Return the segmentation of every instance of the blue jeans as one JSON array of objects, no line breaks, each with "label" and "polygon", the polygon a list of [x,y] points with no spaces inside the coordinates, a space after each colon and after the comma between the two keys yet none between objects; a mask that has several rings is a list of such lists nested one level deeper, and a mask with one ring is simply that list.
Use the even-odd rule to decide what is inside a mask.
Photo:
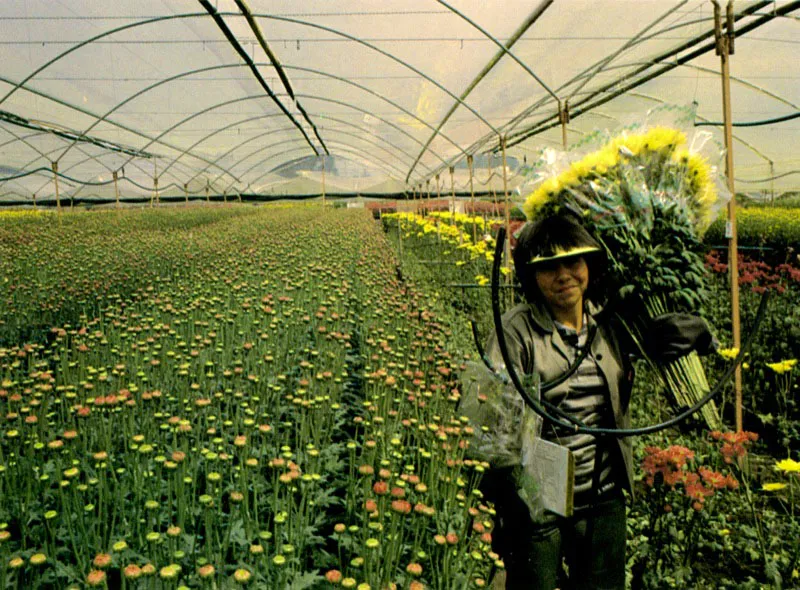
[{"label": "blue jeans", "polygon": [[[568,590],[625,590],[626,512],[624,499],[621,495],[599,503],[595,506],[569,518],[560,518],[552,524],[532,525],[529,519],[526,527],[518,521],[501,522],[498,532],[498,551],[506,562],[506,590]],[[500,508],[498,516],[502,517]]]}]

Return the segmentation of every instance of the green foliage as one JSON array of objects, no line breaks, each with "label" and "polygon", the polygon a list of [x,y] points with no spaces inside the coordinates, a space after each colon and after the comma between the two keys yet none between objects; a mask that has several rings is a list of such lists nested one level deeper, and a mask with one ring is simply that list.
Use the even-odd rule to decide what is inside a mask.
[{"label": "green foliage", "polygon": [[[772,250],[766,253],[774,263],[798,261],[796,257],[800,249],[800,208],[792,207],[773,208],[769,207],[747,208],[738,207],[736,216],[738,242],[740,246],[766,248]],[[710,246],[728,244],[725,235],[726,217],[722,216],[711,225],[704,238],[704,242]]]}]

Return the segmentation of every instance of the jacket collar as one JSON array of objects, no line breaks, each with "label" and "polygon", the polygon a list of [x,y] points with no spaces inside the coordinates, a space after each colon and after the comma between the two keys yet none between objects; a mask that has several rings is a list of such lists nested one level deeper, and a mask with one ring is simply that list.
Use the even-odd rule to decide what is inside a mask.
[{"label": "jacket collar", "polygon": [[[531,316],[535,324],[543,331],[549,333],[557,332],[554,320],[549,310],[543,302],[537,299],[537,300],[528,304],[531,312]],[[585,311],[588,315],[587,322],[588,327],[595,324],[594,316],[602,311],[602,307],[596,305],[591,301],[585,300]]]}]

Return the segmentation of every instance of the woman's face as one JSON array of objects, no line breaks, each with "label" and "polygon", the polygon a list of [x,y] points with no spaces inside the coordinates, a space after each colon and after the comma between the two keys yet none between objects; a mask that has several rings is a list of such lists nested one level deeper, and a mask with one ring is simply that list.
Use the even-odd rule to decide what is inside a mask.
[{"label": "woman's face", "polygon": [[546,302],[551,309],[564,311],[573,309],[583,304],[583,296],[588,286],[589,278],[588,267],[585,260],[581,255],[552,261],[538,265],[535,274],[537,285]]}]

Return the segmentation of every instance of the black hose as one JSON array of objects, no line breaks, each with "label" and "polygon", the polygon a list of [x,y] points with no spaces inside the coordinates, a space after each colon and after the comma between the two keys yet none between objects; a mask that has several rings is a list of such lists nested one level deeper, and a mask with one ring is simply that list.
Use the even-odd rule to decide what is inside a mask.
[{"label": "black hose", "polygon": [[[587,341],[583,349],[574,362],[565,373],[552,381],[540,384],[539,389],[542,394],[566,381],[578,368],[589,352],[592,343],[597,331],[596,326],[592,326],[587,337]],[[470,320],[475,344],[482,361],[489,371],[504,383],[508,383],[510,379],[494,368],[488,358],[479,340],[477,328],[477,324],[474,320]],[[583,422],[543,398],[541,402],[544,407],[555,414],[577,426],[585,427],[586,426]]]},{"label": "black hose", "polygon": [[522,384],[510,360],[502,323],[499,298],[499,284],[500,266],[505,238],[505,228],[501,227],[498,232],[492,271],[492,301],[493,315],[499,348],[511,381],[525,402],[533,411],[552,424],[577,433],[623,437],[640,435],[658,432],[681,422],[700,410],[703,406],[720,393],[724,384],[730,377],[749,351],[765,313],[769,292],[765,291],[762,296],[753,326],[745,342],[734,361],[727,369],[716,386],[697,403],[664,422],[646,427],[624,429],[587,427],[563,422],[549,414],[543,406],[531,397]]}]

